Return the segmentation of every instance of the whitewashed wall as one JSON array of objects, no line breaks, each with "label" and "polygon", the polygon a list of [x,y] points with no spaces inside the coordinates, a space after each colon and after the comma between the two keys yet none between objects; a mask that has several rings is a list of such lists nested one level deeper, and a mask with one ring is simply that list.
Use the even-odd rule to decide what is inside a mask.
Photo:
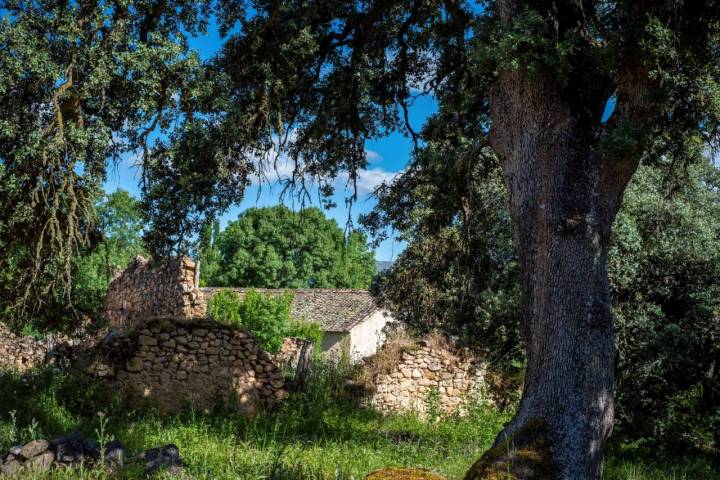
[{"label": "whitewashed wall", "polygon": [[384,327],[390,322],[396,321],[385,311],[378,310],[373,314],[350,330],[350,352],[352,361],[356,362],[361,360],[376,353],[379,348],[384,344],[385,340]]}]

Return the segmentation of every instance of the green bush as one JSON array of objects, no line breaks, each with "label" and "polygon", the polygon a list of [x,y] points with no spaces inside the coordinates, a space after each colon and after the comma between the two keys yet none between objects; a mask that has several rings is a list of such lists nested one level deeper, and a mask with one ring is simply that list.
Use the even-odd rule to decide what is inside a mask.
[{"label": "green bush", "polygon": [[310,340],[317,346],[315,350],[316,352],[320,352],[324,334],[321,328],[317,323],[295,320],[291,320],[286,331],[286,337],[295,337]]},{"label": "green bush", "polygon": [[314,328],[310,325],[300,326],[300,322],[291,321],[290,314],[293,297],[292,293],[286,292],[281,296],[265,295],[253,290],[247,291],[242,299],[237,292],[223,289],[216,293],[208,303],[208,314],[214,320],[227,325],[244,327],[258,340],[266,351],[276,353],[282,345],[284,338],[291,336],[312,339],[317,338],[318,332],[322,340],[322,333],[318,327]]},{"label": "green bush", "polygon": [[208,302],[207,309],[208,315],[214,320],[221,323],[233,326],[237,326],[241,325],[240,312],[240,307],[242,302],[239,294],[235,291],[223,289],[212,296]]},{"label": "green bush", "polygon": [[264,349],[275,354],[280,348],[286,335],[287,327],[290,322],[290,312],[293,299],[293,294],[286,292],[280,296],[264,295],[254,290],[247,291],[239,309],[241,322],[261,343]]}]

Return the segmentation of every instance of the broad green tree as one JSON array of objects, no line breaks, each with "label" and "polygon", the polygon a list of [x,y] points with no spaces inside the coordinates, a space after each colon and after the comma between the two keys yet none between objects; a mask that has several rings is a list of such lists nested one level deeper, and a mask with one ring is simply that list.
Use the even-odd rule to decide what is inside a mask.
[{"label": "broad green tree", "polygon": [[351,232],[346,239],[342,231],[334,220],[326,218],[320,209],[308,208],[295,212],[284,206],[252,208],[240,214],[237,220],[230,222],[225,229],[214,236],[214,240],[205,251],[201,265],[201,280],[208,286],[228,286],[282,288],[368,288],[375,274],[374,255],[368,248],[364,235],[355,231]]},{"label": "broad green tree", "polygon": [[142,238],[144,227],[140,202],[123,189],[104,196],[97,208],[98,220],[98,228],[102,237],[102,242],[98,249],[98,253],[104,257],[107,283],[116,271],[125,269],[134,256],[143,253],[144,249]]},{"label": "broad green tree", "polygon": [[98,218],[98,243],[93,247],[84,250],[73,258],[73,274],[72,297],[74,306],[84,313],[97,314],[102,308],[109,283],[115,274],[124,269],[136,255],[141,255],[146,253],[142,237],[144,227],[139,200],[131,196],[127,191],[119,190],[110,194],[103,195],[96,206]]}]

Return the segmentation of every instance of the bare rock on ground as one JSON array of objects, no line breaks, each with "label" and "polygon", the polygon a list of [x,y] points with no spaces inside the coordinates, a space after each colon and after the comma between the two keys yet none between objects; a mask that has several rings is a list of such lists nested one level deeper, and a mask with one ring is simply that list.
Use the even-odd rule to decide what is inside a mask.
[{"label": "bare rock on ground", "polygon": [[444,478],[427,469],[405,468],[387,468],[372,472],[366,476],[366,480],[445,480]]}]

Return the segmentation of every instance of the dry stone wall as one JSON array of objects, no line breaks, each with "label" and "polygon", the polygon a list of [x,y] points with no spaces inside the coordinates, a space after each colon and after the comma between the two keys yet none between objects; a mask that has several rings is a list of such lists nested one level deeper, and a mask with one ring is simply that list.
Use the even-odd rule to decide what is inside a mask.
[{"label": "dry stone wall", "polygon": [[11,332],[6,325],[0,322],[0,370],[12,370],[18,372],[24,372],[33,368],[49,364],[57,366],[66,366],[72,359],[74,352],[80,345],[89,340],[88,336],[82,332],[77,332],[72,336],[60,335],[53,335],[41,340],[28,336],[19,336]]},{"label": "dry stone wall", "polygon": [[23,337],[13,334],[4,324],[0,322],[0,369],[9,369],[17,371],[24,371],[41,364],[45,361],[48,350],[47,342],[39,341],[31,337]]},{"label": "dry stone wall", "polygon": [[149,322],[131,334],[110,340],[109,351],[102,360],[96,361],[90,368],[95,375],[111,380],[120,387],[151,401],[165,411],[177,410],[190,405],[200,408],[209,408],[218,403],[233,404],[244,414],[251,415],[285,398],[288,394],[283,373],[270,354],[260,348],[257,341],[246,331],[228,327],[209,321],[196,321],[192,322],[158,319]]},{"label": "dry stone wall", "polygon": [[[486,372],[485,365],[474,358],[466,351],[456,351],[421,340],[402,347],[398,358],[391,367],[373,375],[371,392],[367,400],[368,405],[384,413],[416,412],[423,416],[431,406],[435,402],[441,413],[462,412],[463,403],[468,400],[469,396],[482,388]],[[392,340],[383,348],[393,348]]]},{"label": "dry stone wall", "polygon": [[190,320],[205,317],[205,304],[202,293],[196,284],[196,264],[187,258],[162,261],[150,260],[138,256],[123,272],[109,284],[104,315],[112,329],[127,330],[137,327],[148,319],[169,317],[180,320]]}]

